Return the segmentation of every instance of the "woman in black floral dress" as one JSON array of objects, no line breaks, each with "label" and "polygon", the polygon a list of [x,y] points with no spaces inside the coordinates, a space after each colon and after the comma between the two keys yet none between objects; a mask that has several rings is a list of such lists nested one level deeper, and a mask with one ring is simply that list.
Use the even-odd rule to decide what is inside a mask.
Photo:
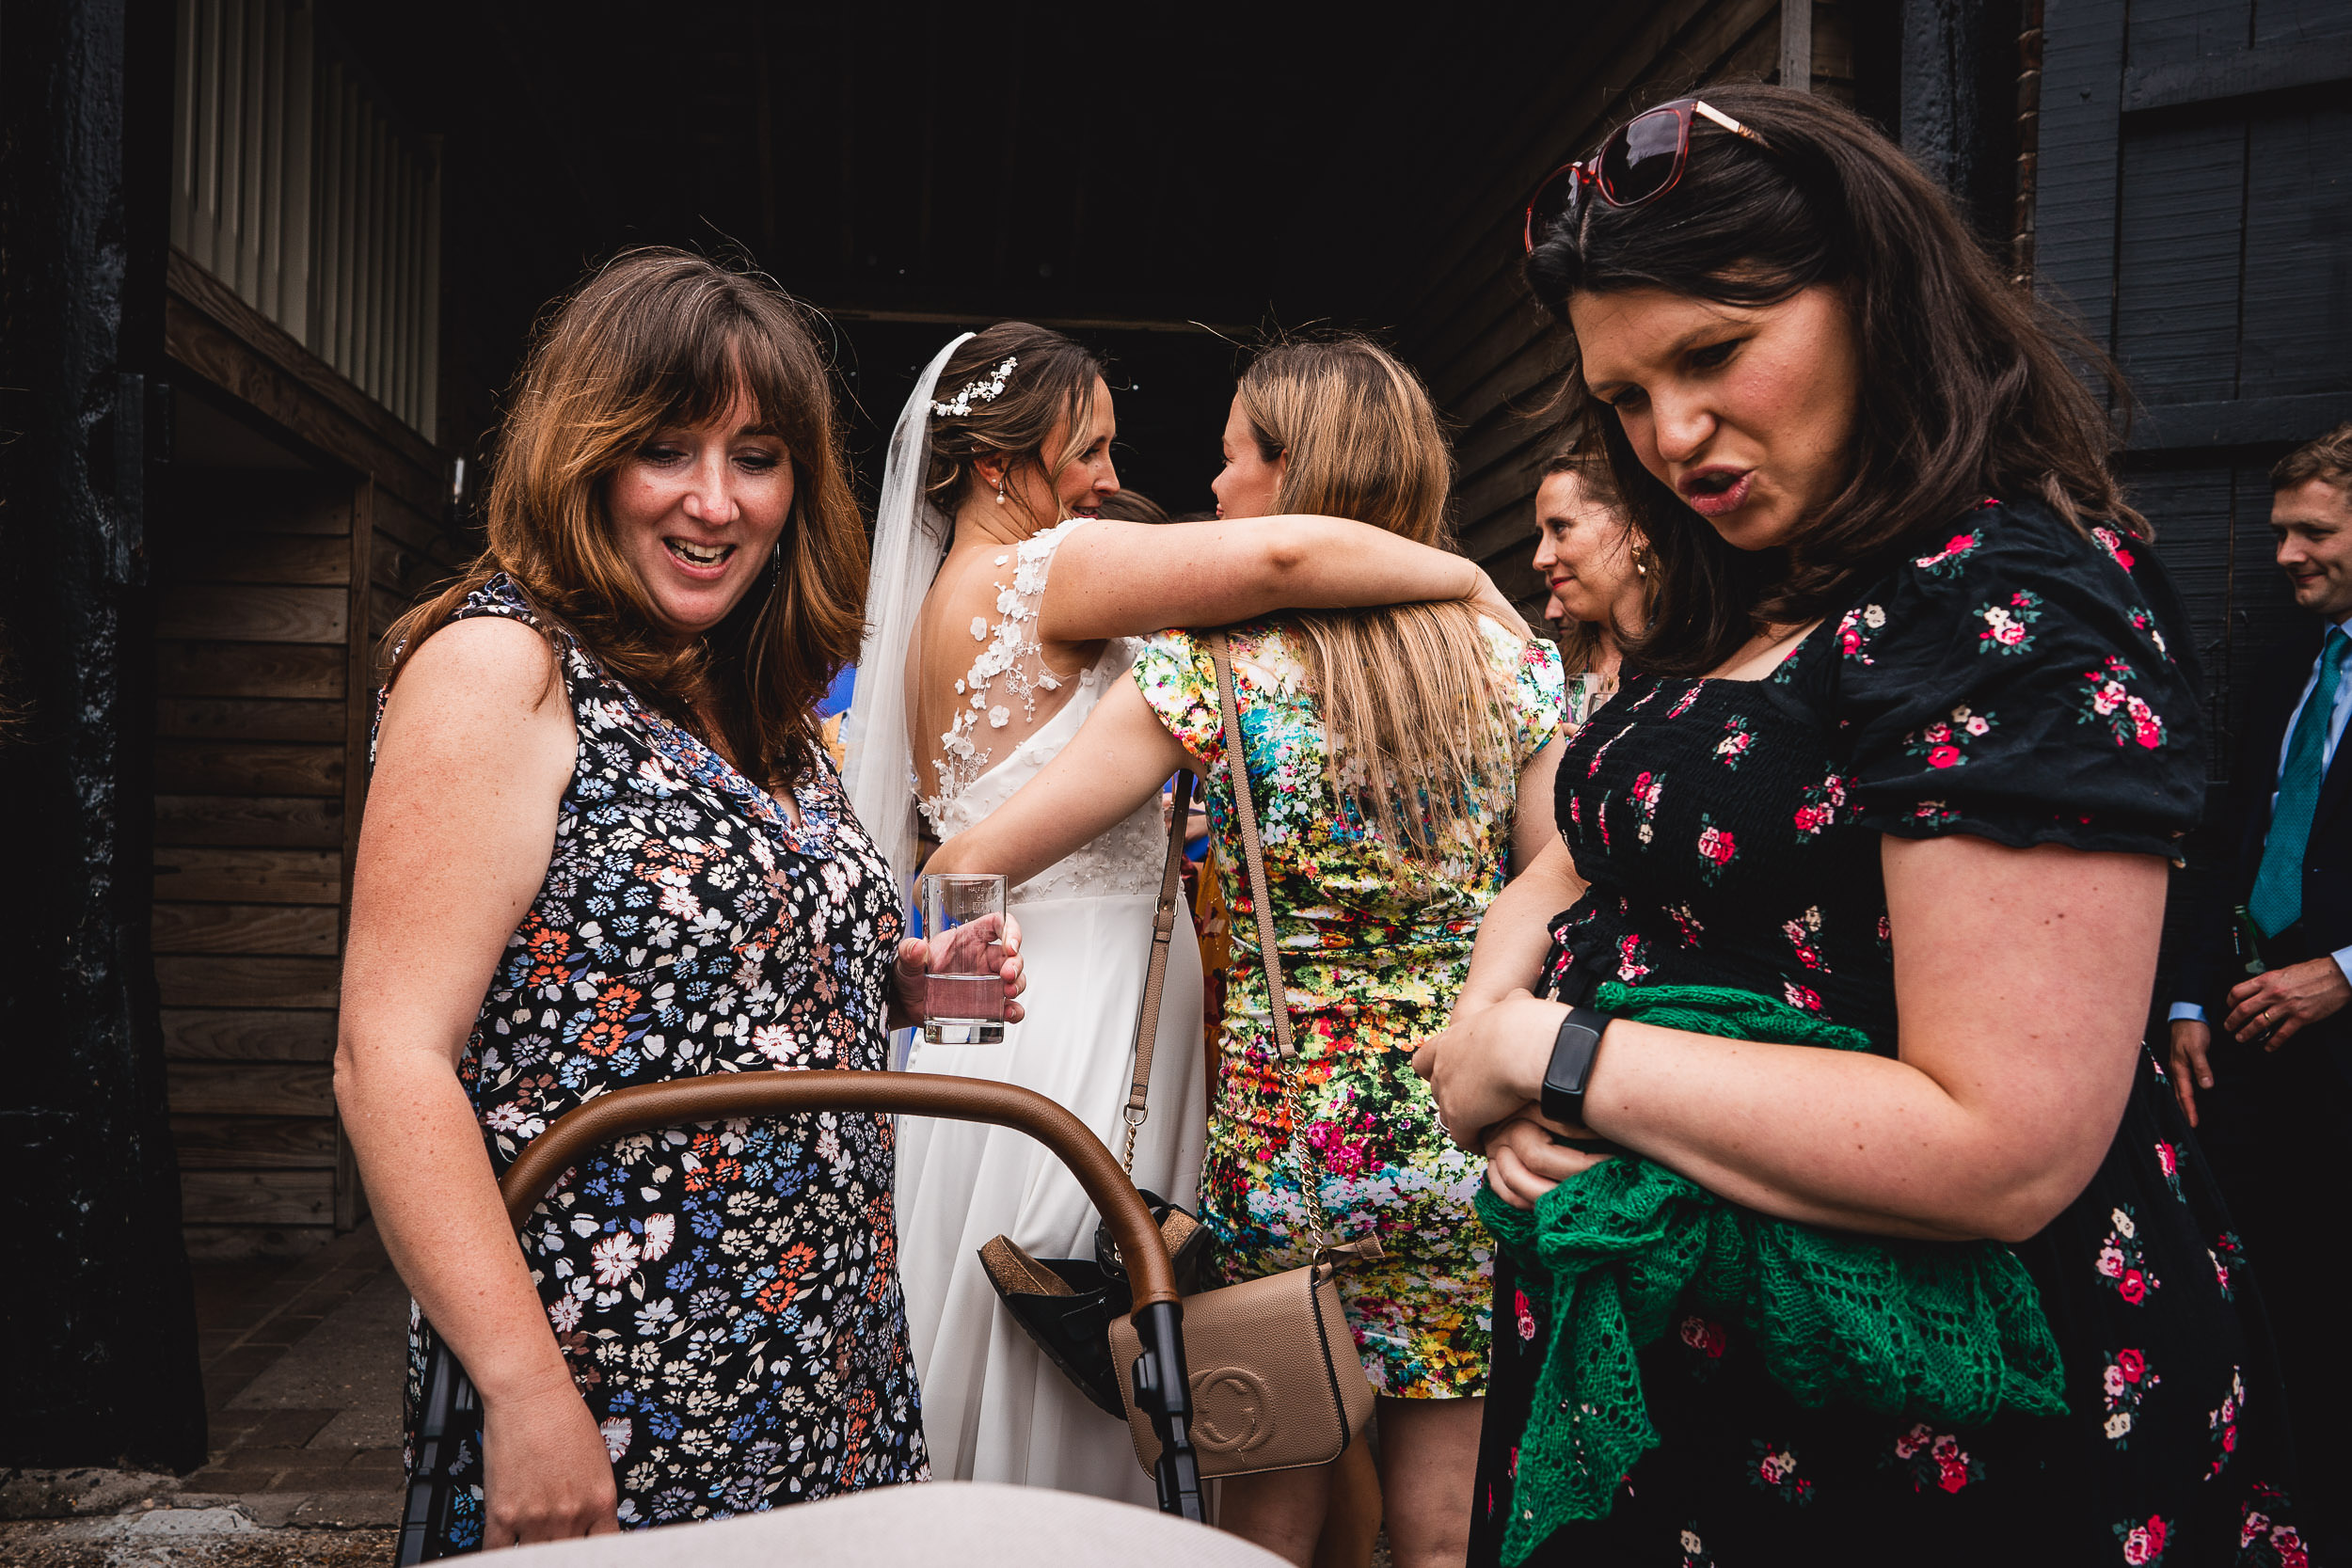
[{"label": "woman in black floral dress", "polygon": [[715,1072],[883,1068],[901,974],[921,973],[922,944],[901,942],[900,892],[850,810],[812,720],[816,697],[858,644],[865,543],[842,468],[823,364],[793,308],[765,285],[676,252],[638,252],[612,264],[563,307],[532,355],[506,426],[485,555],[458,584],[400,623],[356,874],[337,1093],[389,1251],[416,1296],[409,1416],[430,1333],[445,1336],[484,1398],[485,1430],[457,1451],[458,1510],[436,1554],[741,1513],[927,1475],[895,1259],[888,1117],[849,1113],[731,1121],[629,1138],[580,1163],[514,1239],[493,1180],[562,1113],[616,1087]]},{"label": "woman in black floral dress", "polygon": [[[2005,286],[1928,182],[1855,117],[1806,95],[1749,86],[1685,101],[1603,147],[1601,175],[1532,231],[1531,282],[1575,336],[1574,417],[1607,444],[1662,575],[1656,624],[1628,655],[1641,671],[1569,747],[1556,796],[1562,842],[1490,911],[1454,1026],[1422,1053],[1455,1135],[1487,1152],[1492,1194],[1556,1238],[1648,1160],[1752,1236],[1776,1226],[1831,1246],[1940,1267],[1966,1257],[2005,1265],[2044,1347],[2045,1389],[1967,1422],[1899,1400],[1792,1394],[1781,1352],[1821,1348],[1820,1331],[1691,1295],[1630,1334],[1647,1424],[1629,1466],[1596,1478],[1600,1506],[1560,1502],[1581,1455],[1537,1399],[1562,1310],[1542,1265],[1501,1268],[1473,1561],[1683,1565],[1799,1562],[2302,1564],[2280,1391],[2248,1264],[2142,1035],[2169,862],[2201,808],[2201,694],[2177,599],[2108,473],[2105,414],[2068,374],[2029,296]],[[1768,1044],[1612,1017],[1589,1060],[1581,1124],[1542,1118],[1543,1084],[1574,1076],[1567,1003],[1631,1016],[1692,987],[1736,992],[1810,1043]]]}]

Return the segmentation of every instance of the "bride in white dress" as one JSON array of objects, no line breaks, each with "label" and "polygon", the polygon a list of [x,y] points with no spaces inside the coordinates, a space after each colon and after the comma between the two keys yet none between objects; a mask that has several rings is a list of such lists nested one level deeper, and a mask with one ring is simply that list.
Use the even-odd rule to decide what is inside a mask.
[{"label": "bride in white dress", "polygon": [[[846,778],[859,816],[910,886],[925,837],[941,841],[986,817],[1068,744],[1101,695],[1134,662],[1136,639],[1171,626],[1218,626],[1279,610],[1469,598],[1513,617],[1486,575],[1465,560],[1351,521],[1302,516],[1154,527],[1096,518],[1101,500],[1116,493],[1113,402],[1094,356],[1058,333],[1010,322],[951,341],[928,366],[895,429],[877,524],[866,631],[849,724]],[[1063,1166],[1024,1133],[975,1124],[908,1118],[899,1125],[897,1173],[898,1259],[934,1476],[1040,1485],[1152,1505],[1152,1492],[1122,1428],[1073,1387],[998,1303],[976,1252],[999,1232],[1039,1257],[1091,1257],[1097,1214]],[[1077,852],[1008,892],[1032,980],[1025,1017],[995,1046],[914,1044],[910,1069],[1014,1082],[1063,1103],[1120,1153],[1136,1024],[1167,840],[1160,809],[1148,804]],[[1137,1132],[1132,1175],[1136,1185],[1192,1208],[1204,1132],[1200,955],[1181,933],[1171,946],[1145,1122]]]}]

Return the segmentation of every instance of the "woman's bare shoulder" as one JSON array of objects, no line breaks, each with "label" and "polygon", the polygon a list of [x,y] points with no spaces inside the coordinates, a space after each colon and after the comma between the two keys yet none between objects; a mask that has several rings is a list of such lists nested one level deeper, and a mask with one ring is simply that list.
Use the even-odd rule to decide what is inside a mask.
[{"label": "woman's bare shoulder", "polygon": [[443,695],[471,692],[489,700],[520,699],[527,707],[538,707],[551,681],[558,691],[562,684],[554,648],[543,633],[522,620],[485,615],[452,621],[434,631],[409,655],[400,668],[394,689],[425,690]]},{"label": "woman's bare shoulder", "polygon": [[565,746],[573,721],[555,649],[538,629],[516,619],[484,615],[453,621],[435,630],[405,657],[389,689],[384,718],[382,739],[402,732],[421,740],[429,734],[447,743],[491,741],[510,754],[516,746]]}]

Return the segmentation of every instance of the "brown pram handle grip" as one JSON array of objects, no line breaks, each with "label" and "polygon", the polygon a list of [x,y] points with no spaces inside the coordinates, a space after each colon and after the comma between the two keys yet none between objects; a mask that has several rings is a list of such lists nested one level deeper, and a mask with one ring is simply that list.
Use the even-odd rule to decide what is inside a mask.
[{"label": "brown pram handle grip", "polygon": [[562,1116],[527,1145],[499,1183],[511,1222],[518,1230],[552,1185],[586,1152],[639,1132],[747,1116],[774,1116],[827,1110],[871,1111],[990,1123],[1020,1130],[1045,1145],[1073,1175],[1115,1235],[1129,1272],[1136,1313],[1156,1304],[1179,1302],[1172,1268],[1147,1204],[1102,1141],[1066,1108],[1035,1091],[1000,1082],[941,1075],[855,1070],[779,1070],[715,1074],[625,1087],[596,1098]]}]

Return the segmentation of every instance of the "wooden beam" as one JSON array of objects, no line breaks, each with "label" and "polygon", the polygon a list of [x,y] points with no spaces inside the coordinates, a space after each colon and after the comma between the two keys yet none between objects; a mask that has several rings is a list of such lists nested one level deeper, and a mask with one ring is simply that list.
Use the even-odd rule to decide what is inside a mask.
[{"label": "wooden beam", "polygon": [[346,705],[341,702],[266,699],[164,697],[157,704],[157,735],[174,738],[259,741],[342,742],[343,738]]},{"label": "wooden beam", "polygon": [[201,1006],[323,1008],[337,1006],[340,997],[340,960],[333,958],[164,955],[153,960],[161,1001],[166,1007]]},{"label": "wooden beam", "polygon": [[2127,116],[2304,89],[2352,87],[2352,38],[2337,37],[2240,49],[2222,54],[2125,70],[2120,109]]},{"label": "wooden beam", "polygon": [[1812,0],[1781,0],[1779,38],[1779,80],[1782,85],[1811,92],[1813,85],[1813,33]]},{"label": "wooden beam", "polygon": [[343,808],[341,800],[304,797],[183,794],[156,797],[156,841],[165,846],[240,846],[257,847],[339,847],[343,841]]},{"label": "wooden beam", "polygon": [[333,958],[339,950],[340,931],[337,911],[325,907],[297,905],[253,905],[159,902],[153,906],[152,944],[158,954],[233,954]]},{"label": "wooden beam", "polygon": [[161,562],[172,581],[309,585],[342,585],[351,551],[344,538],[338,535],[285,535],[263,533],[190,532],[151,537]]},{"label": "wooden beam", "polygon": [[[1243,325],[1155,318],[1107,316],[1053,317],[1029,315],[1017,318],[1056,331],[1109,331],[1207,335],[1234,340],[1248,338],[1257,329]],[[983,309],[961,311],[871,309],[850,306],[829,306],[820,308],[825,315],[840,320],[914,324],[971,327],[1011,319],[1002,309]]]},{"label": "wooden beam", "polygon": [[336,850],[159,847],[155,852],[158,898],[169,902],[226,902],[336,905],[340,902],[342,854]]},{"label": "wooden beam", "polygon": [[295,1169],[332,1169],[336,1152],[334,1130],[330,1122],[316,1117],[285,1117],[191,1116],[176,1115],[169,1119],[174,1145],[183,1170],[276,1168]]},{"label": "wooden beam", "polygon": [[247,1172],[197,1171],[183,1173],[182,1180],[183,1217],[187,1225],[318,1227],[324,1231],[332,1219],[332,1176],[328,1171],[275,1170]]},{"label": "wooden beam", "polygon": [[342,746],[165,740],[156,744],[155,779],[158,791],[181,795],[326,796],[339,799],[345,794],[345,759]]},{"label": "wooden beam", "polygon": [[333,1010],[167,1008],[160,1015],[167,1056],[172,1060],[255,1060],[325,1063],[332,1059],[335,1045],[337,1014]]},{"label": "wooden beam", "polygon": [[169,261],[165,306],[165,345],[169,357],[237,399],[315,451],[360,471],[408,497],[428,515],[439,505],[441,457],[437,449],[197,264],[175,251]]},{"label": "wooden beam", "polygon": [[344,697],[347,659],[344,648],[324,645],[195,641],[162,642],[158,648],[158,692],[169,696],[339,699]]},{"label": "wooden beam", "polygon": [[296,1065],[276,1062],[180,1062],[168,1064],[173,1114],[326,1117],[332,1102],[332,1069],[328,1064]]},{"label": "wooden beam", "polygon": [[286,586],[204,586],[169,587],[160,595],[155,634],[159,639],[280,642],[344,643],[348,635],[348,590],[342,588]]},{"label": "wooden beam", "polygon": [[2136,452],[2221,447],[2284,447],[2322,435],[2344,418],[2348,400],[2338,391],[2142,406],[2129,433],[2129,450]]}]

